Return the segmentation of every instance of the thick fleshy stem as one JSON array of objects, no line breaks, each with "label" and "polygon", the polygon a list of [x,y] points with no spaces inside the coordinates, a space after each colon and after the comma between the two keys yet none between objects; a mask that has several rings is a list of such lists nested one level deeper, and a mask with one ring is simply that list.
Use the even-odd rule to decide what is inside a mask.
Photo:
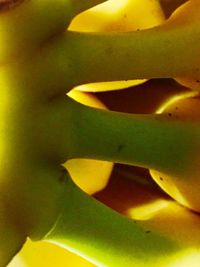
[{"label": "thick fleshy stem", "polygon": [[[56,127],[52,125],[52,137],[55,135],[57,139],[53,138],[54,144],[54,149],[59,147],[59,156],[64,161],[67,157],[76,158],[89,158],[112,161],[120,163],[124,163],[137,166],[154,169],[171,174],[186,172],[188,166],[188,162],[191,162],[191,153],[195,154],[199,145],[199,124],[194,122],[184,122],[173,117],[169,114],[152,114],[142,115],[126,114],[102,110],[84,106],[74,101],[68,101],[65,109],[65,104],[59,109],[60,118],[60,122],[57,122]],[[69,114],[68,110],[69,106],[71,111],[71,124],[70,129],[74,139],[73,144],[70,148],[70,155],[68,141],[66,137],[69,132],[69,124],[63,123],[68,120]],[[64,147],[68,147],[67,151]]]},{"label": "thick fleshy stem", "polygon": [[[12,66],[8,66],[3,69],[6,73],[7,83],[11,89],[14,85],[17,90],[22,90],[27,91],[26,88],[30,88],[29,91],[38,93],[40,97],[52,96],[65,93],[70,90],[75,86],[87,83],[98,82],[124,80],[158,78],[173,78],[182,77],[185,81],[192,79],[194,83],[192,87],[196,88],[199,84],[200,69],[199,52],[199,42],[198,38],[200,30],[199,21],[200,4],[195,0],[187,3],[177,10],[166,22],[159,26],[146,30],[122,33],[86,33],[72,32],[68,31],[58,36],[54,36],[51,42],[41,47],[37,54],[27,63],[22,62]],[[12,40],[8,40],[2,44],[13,43]],[[193,16],[188,19],[187,12]],[[41,34],[43,35],[42,28],[40,28]],[[24,36],[18,37],[22,40]],[[24,34],[26,31],[19,31]]]},{"label": "thick fleshy stem", "polygon": [[[37,240],[41,239],[53,226],[62,208],[63,202],[63,195],[65,195],[65,184],[68,177],[64,168],[52,166],[53,164],[41,168],[35,164],[33,168],[29,165],[26,172],[26,167],[23,165],[21,174],[20,171],[20,167],[15,169],[16,175],[10,175],[7,173],[1,171],[0,178],[1,176],[0,191],[0,267],[5,267],[8,262],[17,254],[25,242],[27,237]],[[2,169],[6,165],[4,160]],[[16,183],[12,181],[17,181]]]},{"label": "thick fleshy stem", "polygon": [[0,201],[0,240],[1,238],[0,247],[0,267],[2,267],[6,266],[9,262],[21,248],[23,244],[24,244],[26,239],[26,235],[25,235],[22,230],[21,233],[18,228],[13,224],[6,215],[7,211],[6,213],[5,207],[1,204],[4,202]]},{"label": "thick fleshy stem", "polygon": [[61,32],[64,32],[71,21],[78,13],[105,1],[106,0],[88,0],[84,1],[68,0],[44,0],[46,1],[36,0],[33,1],[25,0],[21,1],[12,8],[8,8],[14,1],[4,1],[4,6],[2,2],[3,9],[0,15],[0,64],[11,62],[16,58],[21,59],[32,56],[32,52],[40,48],[48,40]]},{"label": "thick fleshy stem", "polygon": [[[57,84],[56,88],[62,92],[69,90],[74,86],[87,83],[120,80],[126,80],[150,78],[167,78],[188,75],[197,71],[188,63],[193,55],[190,52],[184,53],[191,44],[191,39],[186,37],[184,32],[176,36],[172,30],[157,27],[155,28],[136,32],[120,33],[89,33],[67,32],[52,42],[45,50],[41,51],[40,56],[33,61],[30,70],[34,69],[35,80],[43,83],[43,76],[50,91],[56,90],[54,84]],[[54,85],[50,77],[53,72]],[[31,84],[29,78],[25,84]],[[41,69],[44,75],[41,77]],[[42,56],[43,60],[39,60]],[[49,77],[48,81],[45,77]],[[26,81],[26,77],[23,79]]]},{"label": "thick fleshy stem", "polygon": [[137,79],[141,78],[166,77],[173,77],[183,71],[174,63],[180,56],[178,52],[179,48],[178,42],[173,50],[173,55],[170,47],[170,43],[174,43],[174,39],[171,38],[171,32],[159,31],[157,27],[154,29],[144,30],[135,32],[117,33],[88,33],[68,32],[56,39],[39,55],[43,57],[43,62],[39,62],[39,60],[35,63],[39,73],[42,68],[46,78],[50,73],[54,73],[54,77],[60,76],[57,80],[58,87],[69,84],[69,79],[72,80],[72,86],[78,85],[86,83],[107,81]]},{"label": "thick fleshy stem", "polygon": [[[26,66],[29,73],[33,73],[33,77],[26,76],[26,68],[24,71],[24,86],[31,84],[32,77],[38,84],[43,84],[45,78],[45,84],[51,93],[57,88],[57,92],[63,92],[69,90],[74,86],[86,83],[120,80],[158,78],[174,78],[181,77],[194,79],[198,84],[200,75],[199,46],[199,42],[198,38],[200,30],[199,22],[200,6],[197,0],[193,0],[180,7],[166,22],[159,26],[146,30],[122,33],[86,33],[72,32],[68,31],[54,40],[40,52],[38,57],[34,58],[30,66]],[[54,81],[51,80],[53,74]]]},{"label": "thick fleshy stem", "polygon": [[[11,68],[6,70],[7,80],[11,88],[14,86],[22,90],[26,91],[27,86],[31,92],[37,92],[42,96],[63,94],[71,89],[75,86],[85,83],[120,80],[129,80],[141,78],[164,77],[176,76],[180,71],[174,62],[175,58],[169,56],[171,51],[164,45],[171,40],[170,33],[166,32],[157,33],[153,29],[136,32],[126,33],[87,33],[67,32],[52,41],[49,45],[44,47],[28,64],[19,64]],[[46,91],[42,90],[41,88],[46,88]],[[151,63],[156,61],[156,65]],[[165,67],[169,64],[169,68]],[[160,49],[162,47],[165,49]]]},{"label": "thick fleshy stem", "polygon": [[64,207],[56,223],[52,229],[43,239],[60,245],[84,257],[88,260],[99,266],[110,266],[108,267],[129,266],[154,266],[163,257],[167,257],[180,249],[178,244],[158,233],[150,232],[136,222],[122,216],[121,215],[100,203],[83,192],[69,180],[66,189],[66,197],[68,200],[64,201]]}]

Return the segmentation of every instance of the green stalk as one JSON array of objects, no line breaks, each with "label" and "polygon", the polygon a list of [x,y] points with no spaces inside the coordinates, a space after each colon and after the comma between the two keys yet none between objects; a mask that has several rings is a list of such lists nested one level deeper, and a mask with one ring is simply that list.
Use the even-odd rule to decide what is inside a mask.
[{"label": "green stalk", "polygon": [[154,266],[161,260],[163,261],[164,256],[167,262],[167,257],[179,249],[178,244],[158,233],[149,232],[149,231],[135,222],[121,215],[100,203],[83,192],[69,180],[66,189],[66,196],[67,200],[64,203],[64,207],[55,225],[49,233],[43,239],[60,245],[77,253],[98,266],[107,266],[111,267],[126,266],[126,267],[133,266]]},{"label": "green stalk", "polygon": [[[160,78],[188,78],[199,83],[200,70],[199,49],[199,42],[198,38],[200,30],[199,22],[200,6],[198,2],[189,1],[162,25],[150,29],[139,31],[120,33],[83,33],[66,31],[59,35],[54,36],[51,41],[40,46],[37,54],[24,64],[24,62],[20,62],[4,68],[7,76],[7,83],[10,87],[26,91],[37,92],[42,96],[63,94],[70,90],[75,86],[87,83],[110,81],[139,79]],[[20,32],[25,36],[19,36],[20,44],[20,48],[23,48],[24,38],[28,38],[26,32],[21,30]],[[59,18],[55,17],[48,23],[60,22]],[[9,38],[1,44],[13,43]],[[45,22],[41,25],[46,25],[48,30],[50,26]],[[42,40],[36,36],[36,43]],[[32,36],[39,31],[33,30]],[[43,36],[43,27],[39,30]],[[35,41],[30,40],[32,44],[35,45]]]},{"label": "green stalk", "polygon": [[[102,110],[84,106],[78,103],[69,100],[66,105],[67,109],[63,104],[62,111],[60,108],[60,122],[52,126],[52,138],[54,141],[54,148],[59,148],[59,154],[62,159],[70,158],[90,158],[128,164],[158,170],[165,173],[176,175],[183,173],[187,170],[191,157],[192,153],[196,152],[199,145],[199,127],[198,123],[181,121],[181,120],[171,117],[171,114],[157,114],[141,115],[127,114]],[[70,133],[73,137],[71,147],[67,137]],[[72,111],[70,115],[71,121],[70,123],[68,108]],[[63,122],[67,121],[71,124],[70,128],[68,123]]]},{"label": "green stalk", "polygon": [[46,42],[55,35],[57,36],[60,32],[64,32],[70,22],[78,13],[105,1],[106,0],[88,0],[84,1],[68,0],[44,0],[46,1],[36,0],[32,1],[28,0],[21,1],[19,0],[19,4],[5,11],[1,11],[0,16],[0,64],[11,62],[17,57],[20,60],[32,55],[32,52],[40,48]]},{"label": "green stalk", "polygon": [[11,222],[6,214],[5,208],[2,204],[2,201],[0,201],[0,267],[2,267],[6,266],[9,262],[16,254],[21,248],[23,244],[24,244],[26,239],[26,235],[16,227],[15,226],[13,222]]},{"label": "green stalk", "polygon": [[[174,78],[181,77],[193,79],[194,81],[199,82],[200,71],[199,48],[199,37],[200,27],[199,23],[200,5],[198,1],[192,0],[183,5],[163,24],[150,29],[139,31],[120,33],[83,33],[67,31],[58,37],[52,40],[51,44],[42,49],[38,55],[23,72],[28,76],[23,76],[24,86],[30,85],[33,78],[38,84],[45,84],[49,91],[53,93],[56,87],[58,92],[65,92],[74,86],[86,83],[109,81],[124,80],[158,78]],[[35,75],[30,77],[27,73]]]},{"label": "green stalk", "polygon": [[[43,47],[37,55],[28,62],[14,65],[10,69],[9,65],[5,70],[7,77],[7,83],[11,89],[14,86],[26,92],[28,87],[30,92],[37,92],[39,89],[40,96],[55,95],[67,92],[75,86],[86,83],[108,81],[158,77],[168,77],[173,76],[179,72],[179,68],[174,63],[174,54],[178,55],[174,50],[172,58],[170,49],[165,47],[166,42],[172,38],[166,32],[158,34],[153,30],[127,33],[87,33],[67,32],[51,41],[51,43]],[[167,63],[170,67],[166,68]]]},{"label": "green stalk", "polygon": [[[151,29],[125,33],[89,33],[67,32],[52,42],[45,50],[41,51],[40,56],[33,61],[29,71],[34,74],[36,80],[43,84],[44,76],[50,92],[54,90],[56,83],[61,92],[69,90],[74,86],[86,83],[108,81],[151,78],[165,78],[183,76],[197,73],[197,67],[195,62],[188,64],[192,59],[195,60],[194,56],[197,52],[197,48],[193,46],[193,52],[187,50],[193,40],[182,30],[177,30],[167,25]],[[30,85],[30,76],[26,83]],[[50,78],[53,74],[54,81]],[[43,75],[41,78],[41,69]],[[45,77],[49,77],[48,81]]]}]

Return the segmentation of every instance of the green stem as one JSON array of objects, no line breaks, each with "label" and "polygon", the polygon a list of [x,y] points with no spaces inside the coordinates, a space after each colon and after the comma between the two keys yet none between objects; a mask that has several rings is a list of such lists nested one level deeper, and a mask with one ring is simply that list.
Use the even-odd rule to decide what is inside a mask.
[{"label": "green stem", "polygon": [[32,1],[28,0],[21,3],[14,8],[0,14],[0,64],[12,61],[16,58],[21,59],[31,55],[33,51],[41,47],[45,41],[46,41],[51,37],[65,30],[71,21],[73,17],[77,15],[77,13],[94,6],[105,1],[106,0],[89,0],[85,1],[67,0],[58,0],[54,1],[50,0],[45,1],[37,0]]},{"label": "green stem", "polygon": [[11,260],[21,248],[24,243],[25,243],[26,237],[24,233],[15,227],[14,223],[7,218],[6,213],[7,213],[4,209],[1,200],[0,205],[0,267],[5,267]]},{"label": "green stem", "polygon": [[70,181],[68,182],[66,195],[67,199],[64,203],[64,207],[54,227],[43,239],[65,247],[79,254],[95,264],[99,266],[110,266],[108,267],[129,266],[154,266],[161,259],[170,255],[176,250],[178,249],[178,245],[170,239],[156,233],[149,233],[149,231],[130,219],[124,217],[87,195],[79,189]]},{"label": "green stem", "polygon": [[[141,115],[127,114],[102,110],[84,106],[70,100],[66,106],[71,105],[71,124],[70,128],[72,131],[73,141],[70,152],[72,158],[89,158],[112,161],[120,163],[124,163],[157,170],[170,174],[173,170],[173,174],[183,172],[188,168],[188,160],[197,148],[197,142],[199,146],[199,128],[198,123],[190,122],[184,122],[172,117],[171,114],[155,114]],[[68,120],[69,113],[63,109],[60,113],[60,123],[57,128],[52,130],[52,135],[57,137],[57,145],[54,144],[54,147],[59,147],[59,152],[63,159],[70,156],[69,151],[69,145],[66,136],[69,135],[69,125],[63,122]]]},{"label": "green stem", "polygon": [[[164,78],[188,75],[196,71],[193,65],[188,64],[194,56],[188,49],[191,45],[191,40],[190,36],[185,36],[184,31],[177,31],[166,25],[155,28],[141,31],[125,33],[88,33],[68,32],[55,40],[51,44],[42,54],[43,61],[37,63],[37,69],[39,74],[43,69],[44,77],[48,77],[53,73],[58,87],[62,90],[68,86],[69,90],[73,86],[81,84],[94,82],[151,78]],[[48,84],[47,88],[51,88],[51,84]],[[198,52],[195,49],[194,53]]]},{"label": "green stem", "polygon": [[[169,78],[185,77],[192,79],[198,83],[200,74],[199,45],[198,37],[200,32],[199,15],[200,5],[196,2],[190,1],[162,25],[150,29],[139,31],[120,33],[81,33],[68,31],[56,37],[40,48],[40,50],[29,62],[17,64],[10,69],[5,69],[8,77],[10,87],[17,86],[25,91],[28,86],[31,92],[39,92],[40,96],[55,95],[65,93],[74,87],[81,84],[97,82],[157,78]],[[10,39],[6,43],[13,43]],[[197,10],[194,9],[197,4]],[[44,88],[42,92],[40,88]],[[24,39],[20,37],[20,40]]]}]

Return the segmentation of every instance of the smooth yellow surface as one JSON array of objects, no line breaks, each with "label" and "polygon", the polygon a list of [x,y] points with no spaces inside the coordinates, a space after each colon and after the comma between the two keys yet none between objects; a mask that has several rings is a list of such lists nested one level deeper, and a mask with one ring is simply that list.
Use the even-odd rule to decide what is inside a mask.
[{"label": "smooth yellow surface", "polygon": [[45,242],[33,242],[29,240],[28,240],[21,251],[13,260],[8,266],[9,267],[90,267],[94,266],[94,265],[90,263],[76,255],[70,252],[65,249],[53,244]]},{"label": "smooth yellow surface", "polygon": [[[161,188],[176,200],[183,205],[192,209],[198,212],[200,211],[199,204],[199,198],[200,186],[199,179],[200,175],[199,168],[199,148],[198,135],[195,139],[190,142],[195,142],[196,146],[192,154],[188,152],[187,162],[188,166],[185,169],[184,173],[173,173],[172,169],[171,175],[168,173],[162,173],[155,170],[151,170],[150,172],[153,178],[158,184]],[[199,107],[200,99],[196,91],[192,91],[187,93],[173,97],[173,98],[166,102],[158,109],[157,113],[163,113],[169,116],[176,121],[190,122],[197,127],[199,123],[200,113]],[[198,132],[198,128],[193,128],[197,129]],[[176,146],[176,144],[173,145]]]},{"label": "smooth yellow surface", "polygon": [[131,31],[144,29],[153,27],[160,24],[164,21],[164,15],[162,10],[157,0],[109,0],[102,4],[88,10],[78,15],[71,23],[68,30],[85,31],[89,32],[94,31],[108,31],[106,32],[115,31]]}]

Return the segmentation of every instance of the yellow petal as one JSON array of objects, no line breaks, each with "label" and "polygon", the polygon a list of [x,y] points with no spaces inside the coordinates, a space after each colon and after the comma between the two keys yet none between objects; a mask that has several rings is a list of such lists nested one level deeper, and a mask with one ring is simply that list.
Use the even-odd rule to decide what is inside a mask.
[{"label": "yellow petal", "polygon": [[29,240],[28,240],[21,251],[13,260],[8,266],[9,267],[62,267],[66,266],[73,267],[90,267],[95,266],[80,257],[70,252],[63,248],[57,246],[53,244],[45,242],[33,242]]}]

